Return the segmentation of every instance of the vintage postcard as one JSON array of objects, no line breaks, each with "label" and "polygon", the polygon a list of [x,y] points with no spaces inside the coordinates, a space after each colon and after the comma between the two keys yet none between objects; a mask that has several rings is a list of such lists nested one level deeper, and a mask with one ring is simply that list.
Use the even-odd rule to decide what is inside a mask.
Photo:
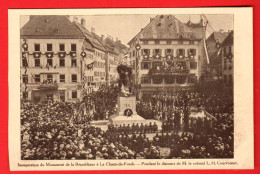
[{"label": "vintage postcard", "polygon": [[253,112],[253,55],[252,8],[196,8],[122,9],[14,9],[8,11],[9,21],[9,154],[10,171],[39,170],[119,170],[194,169],[254,169]]}]

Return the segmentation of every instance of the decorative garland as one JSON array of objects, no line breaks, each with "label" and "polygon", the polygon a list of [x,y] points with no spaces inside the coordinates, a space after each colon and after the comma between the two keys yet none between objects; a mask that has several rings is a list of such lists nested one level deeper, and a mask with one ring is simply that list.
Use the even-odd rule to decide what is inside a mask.
[{"label": "decorative garland", "polygon": [[143,55],[143,60],[157,60],[158,62],[158,59],[164,59],[168,60],[170,59],[174,60],[175,59],[179,59],[183,60],[184,59],[188,59],[195,60],[195,56],[194,55],[190,55],[187,57],[181,55],[179,56],[174,57],[173,55],[168,55],[164,56],[164,57],[159,55],[159,58],[154,57],[157,55],[155,55],[151,57],[150,57],[147,55]]}]

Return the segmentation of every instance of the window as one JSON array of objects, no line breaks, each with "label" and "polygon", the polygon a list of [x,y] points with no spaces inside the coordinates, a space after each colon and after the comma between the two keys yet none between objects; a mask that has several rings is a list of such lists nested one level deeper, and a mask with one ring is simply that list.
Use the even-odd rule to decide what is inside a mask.
[{"label": "window", "polygon": [[60,92],[60,100],[61,102],[65,102],[65,91],[63,90],[61,91]]},{"label": "window", "polygon": [[162,62],[153,62],[153,68],[161,67],[162,66]]},{"label": "window", "polygon": [[60,74],[60,82],[65,82],[65,74]]},{"label": "window", "polygon": [[178,49],[178,56],[184,56],[185,50],[183,49]]},{"label": "window", "polygon": [[160,49],[155,49],[154,52],[156,54],[160,54]]},{"label": "window", "polygon": [[193,44],[194,44],[194,41],[191,41],[188,43]]},{"label": "window", "polygon": [[156,40],[155,43],[156,44],[160,44],[160,41]]},{"label": "window", "polygon": [[189,55],[191,55],[195,56],[196,54],[196,49],[189,49]]},{"label": "window", "polygon": [[23,75],[23,79],[22,77],[23,80],[23,83],[28,83],[28,75]]},{"label": "window", "polygon": [[47,79],[49,82],[53,82],[53,75],[51,74],[47,74]]},{"label": "window", "polygon": [[40,75],[38,74],[34,76],[35,83],[40,83]]},{"label": "window", "polygon": [[147,62],[142,62],[141,65],[141,69],[149,69],[149,63]]},{"label": "window", "polygon": [[47,44],[47,51],[52,51],[53,49],[52,48],[52,44]]},{"label": "window", "polygon": [[76,44],[71,44],[71,51],[76,51]]},{"label": "window", "polygon": [[190,74],[188,78],[188,83],[197,83],[197,78],[195,74]]},{"label": "window", "polygon": [[150,84],[151,83],[149,78],[147,77],[142,77],[141,79],[141,83],[144,84]]},{"label": "window", "polygon": [[63,44],[59,44],[59,51],[65,51],[65,45]]},{"label": "window", "polygon": [[77,98],[77,91],[72,91],[72,97],[73,99]]},{"label": "window", "polygon": [[77,66],[77,62],[75,58],[72,58],[71,61],[71,65],[72,67],[76,67]]},{"label": "window", "polygon": [[197,62],[190,62],[190,69],[197,69]]},{"label": "window", "polygon": [[65,59],[64,58],[60,58],[59,61],[59,66],[61,67],[65,67]]},{"label": "window", "polygon": [[133,50],[132,55],[133,53],[133,57],[135,57],[135,50]]},{"label": "window", "polygon": [[142,52],[143,50],[143,55],[149,55],[150,54],[150,50],[148,49],[143,49]]},{"label": "window", "polygon": [[27,67],[28,66],[27,61],[26,57],[25,59],[24,57],[22,60],[22,65],[23,67]]},{"label": "window", "polygon": [[26,99],[28,98],[28,92],[23,92],[23,98]]},{"label": "window", "polygon": [[34,44],[34,51],[40,51],[40,44]]},{"label": "window", "polygon": [[184,84],[186,80],[186,78],[187,77],[183,76],[178,77],[180,76],[176,77],[176,82],[179,84]]},{"label": "window", "polygon": [[36,58],[34,59],[35,65],[35,67],[40,67],[40,59]]},{"label": "window", "polygon": [[169,40],[165,43],[170,44],[171,44],[171,40],[170,42]]},{"label": "window", "polygon": [[225,84],[227,81],[227,77],[228,76],[224,75],[224,80]]},{"label": "window", "polygon": [[148,43],[148,41],[146,40],[142,42],[144,43],[142,44],[147,45]]},{"label": "window", "polygon": [[172,54],[172,51],[174,50],[170,49],[166,49],[166,54]]},{"label": "window", "polygon": [[52,101],[53,97],[53,94],[47,94],[47,99],[51,99]]},{"label": "window", "polygon": [[48,58],[47,60],[47,64],[50,66],[53,66],[53,62],[52,58]]},{"label": "window", "polygon": [[76,83],[77,81],[77,75],[76,74],[72,74],[72,82]]},{"label": "window", "polygon": [[229,47],[229,53],[233,52],[232,51],[232,47],[230,45]]}]

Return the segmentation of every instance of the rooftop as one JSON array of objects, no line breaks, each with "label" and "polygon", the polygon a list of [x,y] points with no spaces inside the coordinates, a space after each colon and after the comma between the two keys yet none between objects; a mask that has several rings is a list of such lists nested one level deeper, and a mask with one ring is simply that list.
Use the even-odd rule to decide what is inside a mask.
[{"label": "rooftop", "polygon": [[196,24],[190,22],[186,23],[184,23],[179,20],[173,15],[158,15],[153,19],[151,19],[149,24],[138,33],[128,44],[129,44],[134,41],[134,39],[138,38],[141,39],[183,39],[196,40],[200,40],[204,38],[205,34],[205,28],[203,25],[202,20],[200,23],[196,23]]},{"label": "rooftop", "polygon": [[83,38],[84,36],[82,33],[75,24],[75,23],[70,21],[67,16],[61,15],[44,15],[46,16],[40,15],[32,15],[31,17],[30,15],[30,20],[22,27],[20,31],[20,35],[23,37],[42,38]]}]

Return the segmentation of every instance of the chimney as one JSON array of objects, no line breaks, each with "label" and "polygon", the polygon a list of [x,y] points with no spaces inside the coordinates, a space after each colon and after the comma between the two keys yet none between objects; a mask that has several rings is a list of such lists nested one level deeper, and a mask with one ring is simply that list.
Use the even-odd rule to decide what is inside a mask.
[{"label": "chimney", "polygon": [[118,37],[116,37],[116,41],[118,41]]},{"label": "chimney", "polygon": [[81,25],[85,27],[85,19],[83,17],[81,20]]},{"label": "chimney", "polygon": [[228,30],[228,33],[231,33],[232,31],[233,30]]},{"label": "chimney", "polygon": [[91,32],[94,33],[95,33],[95,28],[93,27],[91,27]]},{"label": "chimney", "polygon": [[219,29],[219,32],[222,33],[225,31],[223,29]]},{"label": "chimney", "polygon": [[104,40],[104,35],[101,35],[101,39]]},{"label": "chimney", "polygon": [[73,18],[73,22],[78,22],[78,19],[75,15]]}]

